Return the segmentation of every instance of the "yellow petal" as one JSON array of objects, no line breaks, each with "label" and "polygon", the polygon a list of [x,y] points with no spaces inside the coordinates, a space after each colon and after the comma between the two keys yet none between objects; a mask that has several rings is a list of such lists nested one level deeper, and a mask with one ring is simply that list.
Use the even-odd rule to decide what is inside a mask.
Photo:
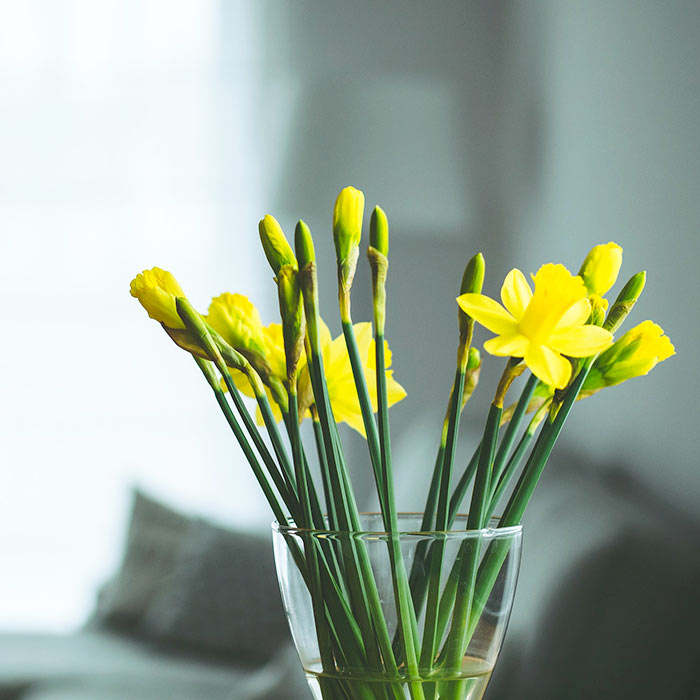
[{"label": "yellow petal", "polygon": [[371,322],[360,322],[352,325],[353,327],[360,358],[366,364],[370,354],[370,348],[372,351],[374,355],[373,331]]},{"label": "yellow petal", "polygon": [[387,402],[389,407],[397,403],[406,397],[407,393],[403,387],[395,380],[393,378],[393,371],[387,371]]},{"label": "yellow petal", "polygon": [[538,345],[546,344],[547,338],[570,308],[580,300],[586,298],[586,289],[581,278],[574,276],[561,264],[544,264],[533,277],[535,288],[532,299],[518,325],[520,331]]},{"label": "yellow petal", "polygon": [[553,332],[548,342],[549,347],[558,352],[571,357],[587,357],[599,353],[612,343],[613,337],[609,331],[594,325],[587,325]]},{"label": "yellow petal", "polygon": [[[350,390],[355,387],[346,386],[344,392],[334,391],[330,398],[334,417],[337,422],[346,422],[364,435],[364,431],[363,424],[359,402],[356,392]],[[361,431],[358,426],[362,427]]]},{"label": "yellow petal", "polygon": [[555,327],[554,332],[585,324],[590,315],[591,309],[591,305],[589,300],[584,298],[573,304],[563,315]]},{"label": "yellow petal", "polygon": [[321,352],[324,358],[324,363],[326,360],[326,354],[329,349],[332,342],[332,336],[330,331],[327,325],[322,318],[319,318],[319,343],[321,348]]},{"label": "yellow petal", "polygon": [[499,303],[484,295],[471,293],[458,296],[457,301],[461,309],[490,331],[503,335],[515,333],[517,329],[517,323],[511,314]]},{"label": "yellow petal", "polygon": [[569,361],[547,347],[542,345],[531,344],[528,349],[524,358],[527,365],[533,373],[541,380],[547,384],[556,388],[562,389],[566,387],[571,375],[571,366]]},{"label": "yellow petal", "polygon": [[246,296],[239,294],[224,293],[212,299],[206,318],[207,322],[233,347],[239,351],[249,351],[262,356],[265,352],[265,342],[259,313],[254,305]]},{"label": "yellow petal", "polygon": [[131,281],[130,288],[131,295],[136,298],[147,311],[151,318],[173,329],[181,329],[185,327],[176,310],[176,297],[185,297],[184,293],[174,276],[170,272],[154,266],[151,270],[145,270],[139,274]]},{"label": "yellow petal", "polygon": [[506,309],[518,320],[522,316],[532,297],[532,292],[523,273],[515,267],[507,275],[502,286],[501,293],[501,299]]},{"label": "yellow petal", "polygon": [[613,241],[606,244],[597,245],[588,253],[579,273],[583,279],[590,294],[604,295],[614,284],[618,276],[622,261],[622,248]]},{"label": "yellow petal", "polygon": [[520,334],[512,334],[508,335],[501,335],[489,340],[484,343],[484,349],[492,355],[501,356],[507,356],[524,357],[529,345],[529,340]]},{"label": "yellow petal", "polygon": [[[278,323],[272,323],[263,328],[263,333],[265,345],[265,356],[269,365],[276,377],[282,380],[286,380],[286,358],[284,348],[284,343],[282,325]],[[300,370],[305,362],[305,356],[299,364]]]}]

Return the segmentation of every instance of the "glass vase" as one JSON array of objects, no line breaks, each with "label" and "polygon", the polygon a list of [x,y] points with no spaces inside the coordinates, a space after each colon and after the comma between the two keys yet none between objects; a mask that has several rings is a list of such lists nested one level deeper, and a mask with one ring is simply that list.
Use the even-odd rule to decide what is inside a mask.
[{"label": "glass vase", "polygon": [[380,514],[360,515],[360,531],[309,530],[273,523],[275,559],[282,596],[294,642],[315,700],[479,700],[483,696],[495,665],[509,619],[519,568],[522,527],[499,528],[494,518],[485,529],[466,531],[466,516],[458,516],[449,532],[421,532],[421,514],[399,514],[397,531],[387,533]]}]

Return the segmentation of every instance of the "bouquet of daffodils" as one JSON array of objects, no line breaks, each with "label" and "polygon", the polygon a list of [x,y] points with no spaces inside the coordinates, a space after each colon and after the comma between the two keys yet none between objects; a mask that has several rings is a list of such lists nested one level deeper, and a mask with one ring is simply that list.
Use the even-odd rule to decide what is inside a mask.
[{"label": "bouquet of daffodils", "polygon": [[[373,323],[352,323],[350,297],[359,255],[365,196],[351,186],[341,190],[332,212],[342,335],[334,339],[319,314],[317,266],[311,232],[303,220],[296,224],[293,249],[277,221],[269,214],[259,222],[260,239],[277,287],[281,322],[264,326],[254,305],[243,295],[226,293],[213,299],[206,315],[195,310],[171,273],[155,267],[132,280],[131,292],[178,346],[190,354],[206,379],[279,524],[305,531],[360,532],[360,519],[337,424],[343,421],[365,436],[389,552],[397,621],[393,640],[375,596],[376,588],[361,541],[338,553],[329,546],[289,544],[311,598],[323,671],[329,674],[351,661],[393,681],[384,688],[324,686],[322,698],[396,698],[406,682],[412,697],[465,697],[466,692],[421,684],[439,669],[458,669],[478,617],[503,557],[480,558],[474,553],[458,563],[468,574],[466,590],[456,588],[457,576],[441,577],[444,545],[420,547],[408,568],[397,543],[400,535],[394,493],[388,408],[406,396],[391,370],[391,355],[385,336],[389,232],[386,214],[377,206],[371,213],[367,254],[372,275]],[[500,502],[504,504],[498,527],[518,525],[574,402],[649,371],[675,351],[660,327],[649,320],[615,337],[645,287],[645,272],[633,274],[610,305],[605,296],[616,282],[622,259],[622,249],[613,242],[593,247],[575,276],[561,264],[544,264],[532,277],[533,287],[521,271],[513,268],[501,285],[501,303],[481,293],[486,265],[480,253],[467,262],[457,301],[458,321],[457,363],[419,532],[450,532],[460,509],[468,510],[466,530],[486,528]],[[481,439],[466,467],[457,474],[455,454],[461,414],[478,381],[482,355],[471,345],[475,322],[496,335],[482,345],[488,354],[505,358],[505,367],[495,390]],[[303,443],[300,422],[311,417],[314,439],[313,449]],[[505,400],[515,380],[528,373],[512,406]],[[256,401],[255,416],[244,397]]]}]

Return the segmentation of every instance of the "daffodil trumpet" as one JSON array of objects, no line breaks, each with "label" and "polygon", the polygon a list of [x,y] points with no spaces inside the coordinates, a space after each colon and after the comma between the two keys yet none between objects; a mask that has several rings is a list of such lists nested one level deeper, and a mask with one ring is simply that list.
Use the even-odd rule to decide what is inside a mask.
[{"label": "daffodil trumpet", "polygon": [[[442,424],[420,529],[433,535],[418,542],[410,570],[403,559],[395,498],[389,408],[406,396],[394,375],[391,352],[386,339],[389,236],[388,217],[379,206],[370,215],[367,255],[372,279],[373,322],[352,323],[351,294],[361,243],[365,202],[363,192],[348,186],[339,193],[332,216],[341,334],[334,337],[320,315],[316,254],[309,226],[298,220],[292,247],[278,220],[269,214],[259,221],[258,233],[276,285],[280,322],[265,325],[251,300],[241,294],[223,293],[213,299],[205,316],[195,311],[172,273],[156,267],[136,275],[129,291],[180,348],[190,353],[209,386],[277,521],[298,528],[302,544],[289,540],[290,552],[311,598],[324,700],[405,700],[407,690],[412,700],[465,700],[466,684],[444,680],[459,672],[472,637],[508,553],[508,541],[464,541],[448,569],[444,532],[452,530],[471,486],[467,530],[481,530],[505,500],[499,527],[519,524],[575,401],[646,374],[676,352],[662,328],[648,319],[615,337],[645,288],[646,272],[633,274],[612,303],[605,298],[615,286],[622,264],[622,248],[613,241],[593,247],[574,276],[563,264],[545,263],[529,279],[515,267],[505,276],[498,301],[483,293],[485,266],[481,253],[469,259],[459,288],[456,365]],[[359,536],[360,516],[338,424],[345,423],[365,437],[383,523],[396,611],[395,626],[386,618],[365,536]],[[459,428],[465,406],[477,385],[483,359],[474,341],[478,325],[493,333],[482,345],[486,353],[503,358],[505,366],[492,398],[481,439],[466,464],[457,470]],[[334,673],[344,668],[365,669],[372,680],[351,685]],[[311,417],[314,450],[306,451],[300,423]],[[352,536],[313,538],[312,533],[328,529]],[[506,408],[507,397],[521,381],[518,400]],[[255,419],[246,405],[247,398],[256,400]]]}]

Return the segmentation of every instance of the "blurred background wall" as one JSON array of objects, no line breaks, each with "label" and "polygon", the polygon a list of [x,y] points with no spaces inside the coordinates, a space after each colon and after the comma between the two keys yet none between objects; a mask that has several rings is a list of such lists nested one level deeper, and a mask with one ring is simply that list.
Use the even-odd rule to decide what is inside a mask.
[{"label": "blurred background wall", "polygon": [[[659,321],[679,353],[652,374],[578,405],[543,482],[543,492],[591,498],[588,509],[565,522],[566,511],[536,513],[542,526],[561,525],[557,549],[527,555],[513,625],[523,631],[532,617],[535,595],[559,570],[553,551],[570,558],[595,525],[604,536],[612,533],[618,492],[605,486],[608,474],[627,475],[657,502],[694,517],[700,492],[696,431],[700,383],[691,359],[698,342],[700,115],[700,5],[695,2],[417,2],[236,1],[52,2],[0,2],[0,291],[4,302],[0,418],[0,628],[69,629],[81,623],[92,605],[95,588],[117,562],[129,486],[136,482],[177,506],[241,527],[263,530],[270,516],[192,362],[175,349],[127,292],[133,274],[154,264],[172,270],[200,309],[222,290],[249,293],[271,321],[275,295],[258,244],[256,225],[263,213],[274,213],[289,232],[299,216],[310,224],[327,263],[321,277],[328,320],[336,313],[329,212],[339,188],[352,183],[387,211],[392,227],[388,333],[397,376],[410,396],[392,412],[400,502],[406,510],[422,505],[415,485],[427,480],[454,363],[456,332],[455,298],[465,260],[480,249],[488,261],[486,292],[496,295],[504,275],[513,265],[533,273],[542,262],[562,261],[575,271],[591,245],[615,239],[625,250],[623,277],[648,268],[648,286],[634,318]],[[475,439],[490,396],[482,390],[464,420],[464,441]],[[373,502],[359,438],[345,438],[357,457],[355,477],[369,507]],[[355,320],[369,318],[368,274],[360,269],[354,304]],[[481,380],[492,387],[501,362],[488,361]],[[54,594],[42,595],[49,574]]]}]

